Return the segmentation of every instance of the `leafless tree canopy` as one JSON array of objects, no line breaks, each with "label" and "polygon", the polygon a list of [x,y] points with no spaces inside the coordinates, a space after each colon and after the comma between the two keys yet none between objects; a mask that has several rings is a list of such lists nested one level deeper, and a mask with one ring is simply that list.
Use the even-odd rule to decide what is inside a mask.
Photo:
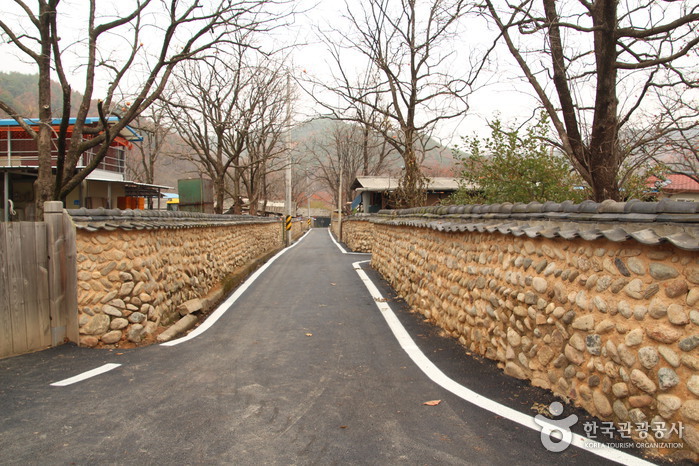
[{"label": "leafless tree canopy", "polygon": [[290,103],[288,99],[294,99],[290,88],[291,84],[288,73],[283,64],[275,64],[272,60],[265,63],[256,66],[254,71],[256,95],[258,112],[248,132],[244,157],[240,172],[240,181],[246,192],[250,214],[256,214],[260,201],[264,210],[269,197],[268,190],[271,182],[270,175],[283,170],[287,165],[286,155],[289,149],[284,139],[289,130],[287,115]]},{"label": "leafless tree canopy", "polygon": [[[22,127],[37,140],[40,158],[37,184],[39,207],[47,200],[63,198],[83,180],[103,159],[111,142],[130,122],[152,104],[162,92],[178,63],[201,57],[236,41],[232,33],[262,31],[273,28],[280,16],[272,15],[273,8],[285,5],[288,0],[224,0],[214,1],[188,0],[168,2],[153,0],[125,0],[116,3],[93,0],[86,1],[84,9],[59,9],[60,0],[37,0],[32,7],[27,0],[10,0],[0,21],[1,39],[15,46],[17,51],[36,63],[39,74],[39,118],[41,122],[38,131],[33,130],[19,113],[0,100],[0,108],[15,118]],[[78,110],[70,141],[65,141],[69,126],[71,83],[76,74],[81,76],[80,88],[84,99]],[[63,118],[58,137],[58,167],[56,176],[52,175],[51,156],[51,120],[54,116]],[[55,112],[50,105],[50,79],[56,76],[62,85],[64,107]],[[88,127],[85,123],[91,99],[100,98],[99,115],[102,123],[96,127]],[[83,170],[77,168],[80,156],[89,149],[96,149],[97,153]],[[116,109],[121,109],[119,121],[108,124],[107,119]],[[67,63],[75,56],[81,65],[76,71]],[[130,95],[130,105],[124,106],[120,100],[124,94]],[[106,83],[106,90],[96,90]],[[71,38],[73,30],[80,33]]]},{"label": "leafless tree canopy", "polygon": [[[594,200],[620,199],[620,185],[627,174],[622,169],[629,158],[650,142],[668,133],[668,114],[658,113],[659,97],[670,90],[688,89],[697,86],[696,52],[699,41],[699,4],[690,0],[671,2],[643,1],[621,2],[614,0],[541,0],[526,0],[516,3],[494,0],[485,0],[484,12],[495,24],[504,42],[551,119],[557,133],[559,146],[592,189]],[[632,168],[638,165],[637,159],[625,165]],[[624,136],[634,134],[632,139]],[[625,131],[631,125],[633,130]]]},{"label": "leafless tree canopy", "polygon": [[[456,51],[449,48],[471,3],[461,0],[364,0],[345,3],[345,18],[351,31],[346,32],[336,29],[321,34],[332,55],[334,79],[332,84],[313,82],[311,92],[316,96],[329,91],[333,100],[315,97],[335,119],[356,122],[381,134],[403,158],[405,167],[399,192],[399,201],[404,205],[416,205],[420,203],[424,179],[419,164],[420,142],[426,140],[437,123],[462,116],[468,109],[466,99],[473,89],[473,84],[483,62],[479,60],[474,67],[466,61],[458,63],[458,70],[453,66],[456,59]],[[362,57],[368,65],[364,72],[358,77],[354,75],[350,59],[352,55]]]},{"label": "leafless tree canopy", "polygon": [[285,149],[281,140],[284,131],[288,95],[286,74],[282,66],[245,45],[239,45],[217,58],[190,63],[176,74],[172,93],[167,102],[172,122],[190,150],[186,155],[213,181],[216,213],[222,213],[226,191],[234,201],[233,212],[242,213],[243,193],[254,205],[250,209],[255,210],[257,201],[264,192],[269,172],[278,169],[278,160]]},{"label": "leafless tree canopy", "polygon": [[310,156],[309,161],[312,173],[311,179],[328,192],[333,194],[333,205],[338,205],[338,196],[339,182],[342,175],[343,199],[350,199],[351,193],[350,185],[358,175],[384,175],[394,163],[397,153],[378,133],[372,132],[365,134],[365,125],[361,124],[338,121],[330,121],[322,128],[327,128],[324,134],[312,138],[306,142],[303,151]]},{"label": "leafless tree canopy", "polygon": [[174,130],[168,119],[166,110],[162,104],[155,103],[133,120],[131,126],[143,137],[143,141],[135,143],[135,157],[126,161],[127,174],[128,178],[142,183],[153,184],[155,180],[155,168],[157,163],[168,150]]}]

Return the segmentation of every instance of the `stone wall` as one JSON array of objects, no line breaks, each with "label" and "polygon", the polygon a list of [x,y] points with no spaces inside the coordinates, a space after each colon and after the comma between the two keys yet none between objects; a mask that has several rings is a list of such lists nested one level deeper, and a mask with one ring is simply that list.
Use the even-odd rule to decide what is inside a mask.
[{"label": "stone wall", "polygon": [[343,240],[353,251],[360,252],[371,253],[375,235],[373,222],[363,221],[363,219],[371,218],[359,215],[357,216],[348,218],[343,224]]},{"label": "stone wall", "polygon": [[282,225],[278,220],[247,217],[220,216],[188,213],[137,213],[130,211],[80,210],[70,212],[77,229],[78,313],[81,346],[95,346],[99,344],[137,343],[179,319],[183,309],[188,312],[186,302],[205,296],[228,276],[257,259],[282,247]]},{"label": "stone wall", "polygon": [[[540,203],[527,213],[528,206],[518,206],[490,211],[467,209],[429,209],[387,212],[346,222],[345,236],[348,246],[366,250],[367,235],[373,234],[372,264],[411,306],[455,338],[468,349],[496,361],[505,373],[550,390],[604,420],[620,423],[650,423],[651,441],[682,442],[685,449],[659,453],[699,459],[699,251],[696,211],[696,206],[640,203],[633,207],[619,202],[605,207],[586,205],[586,213],[578,206],[553,204],[548,212]],[[682,439],[668,429],[681,424],[684,428]]]},{"label": "stone wall", "polygon": [[301,237],[308,231],[309,227],[308,222],[307,224],[307,219],[300,217],[293,219],[292,223],[291,234],[292,241],[296,241]]}]

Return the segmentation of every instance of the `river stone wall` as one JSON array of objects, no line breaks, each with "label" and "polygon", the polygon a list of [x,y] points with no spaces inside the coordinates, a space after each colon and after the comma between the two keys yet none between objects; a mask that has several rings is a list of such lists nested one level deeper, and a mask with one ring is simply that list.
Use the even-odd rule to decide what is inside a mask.
[{"label": "river stone wall", "polygon": [[[101,344],[115,344],[123,342],[139,343],[157,330],[159,326],[169,326],[179,319],[182,311],[192,299],[204,297],[225,278],[256,259],[282,247],[282,225],[278,220],[243,216],[212,215],[178,212],[128,211],[93,209],[68,210],[77,228],[78,310],[80,345],[92,347]],[[299,222],[294,231],[298,237],[301,228]]]},{"label": "river stone wall", "polygon": [[[600,204],[543,204],[412,209],[351,218],[343,224],[343,237],[349,247],[372,252],[372,266],[380,272],[412,308],[434,322],[470,350],[496,361],[506,374],[552,391],[606,421],[650,424],[649,439],[640,439],[635,431],[636,441],[683,442],[684,450],[663,450],[658,453],[697,460],[699,451],[699,255],[696,203],[606,203]],[[667,431],[682,424],[683,438]]]},{"label": "river stone wall", "polygon": [[345,222],[343,228],[343,240],[352,250],[356,252],[371,253],[375,238],[374,223],[367,221],[361,221],[359,216],[357,217]]}]

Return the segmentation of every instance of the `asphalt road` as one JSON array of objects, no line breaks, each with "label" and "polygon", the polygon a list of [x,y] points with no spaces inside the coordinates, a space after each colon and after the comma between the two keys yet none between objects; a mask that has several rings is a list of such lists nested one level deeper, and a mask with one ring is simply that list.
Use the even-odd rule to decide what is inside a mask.
[{"label": "asphalt road", "polygon": [[[606,460],[571,446],[562,453],[550,453],[541,444],[539,434],[455,396],[430,380],[402,350],[351,263],[370,257],[342,254],[324,229],[314,231],[272,263],[213,326],[199,336],[175,346],[154,346],[129,350],[99,350],[78,348],[70,345],[0,361],[0,464],[410,464],[586,464],[608,464]],[[504,376],[493,363],[466,356],[465,350],[408,311],[373,271],[367,270],[423,353],[453,379],[508,406],[533,416],[532,402],[551,403],[553,397],[520,381]],[[121,364],[114,370],[61,388],[50,384],[109,363]],[[423,405],[430,400],[442,400],[435,406]]]}]

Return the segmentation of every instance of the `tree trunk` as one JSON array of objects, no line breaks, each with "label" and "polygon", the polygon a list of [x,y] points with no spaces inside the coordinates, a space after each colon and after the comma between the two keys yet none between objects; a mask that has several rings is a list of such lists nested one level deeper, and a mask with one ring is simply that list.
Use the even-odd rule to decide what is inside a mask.
[{"label": "tree trunk", "polygon": [[363,129],[363,135],[362,133],[363,138],[362,142],[363,146],[362,148],[363,164],[363,169],[362,173],[365,177],[369,175],[369,143],[370,127],[368,124],[364,124]]},{"label": "tree trunk", "polygon": [[618,144],[618,102],[616,94],[617,76],[617,70],[615,64],[617,57],[615,34],[615,28],[617,24],[616,12],[617,4],[616,0],[600,0],[594,3],[593,23],[596,29],[594,36],[594,42],[597,70],[597,80],[595,104],[589,151],[591,185],[595,202],[600,202],[606,199],[621,200],[616,178],[619,167],[620,151]]},{"label": "tree trunk", "polygon": [[214,181],[214,188],[215,202],[214,213],[219,214],[223,214],[223,206],[225,187],[225,172],[224,174],[216,177]]},{"label": "tree trunk", "polygon": [[[242,209],[243,205],[241,193],[241,173],[239,168],[235,167],[234,169],[233,184],[234,182],[233,191],[233,214],[239,215],[242,214]],[[237,166],[237,159],[236,164]]]},{"label": "tree trunk", "polygon": [[56,12],[48,4],[40,2],[39,29],[41,37],[41,56],[38,62],[39,74],[39,118],[41,123],[38,130],[37,146],[38,158],[38,176],[35,183],[37,220],[42,220],[44,202],[53,200],[54,189],[54,177],[52,169],[51,139],[53,134],[51,124],[52,119],[51,100],[51,45],[50,30],[51,18]]},{"label": "tree trunk", "polygon": [[404,164],[404,169],[400,184],[396,192],[395,207],[402,208],[416,207],[424,204],[426,198],[424,190],[424,179],[419,165],[417,161],[414,144],[414,132],[407,128],[404,132],[406,142],[404,151],[402,155]]}]

